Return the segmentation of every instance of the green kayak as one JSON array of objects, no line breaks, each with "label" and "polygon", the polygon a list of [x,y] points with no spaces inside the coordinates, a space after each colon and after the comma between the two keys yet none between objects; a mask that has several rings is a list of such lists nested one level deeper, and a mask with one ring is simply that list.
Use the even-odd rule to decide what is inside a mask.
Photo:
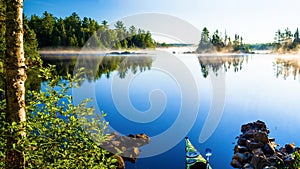
[{"label": "green kayak", "polygon": [[188,137],[185,138],[186,144],[186,169],[212,169],[212,168],[207,162],[205,158],[203,158],[203,157],[192,144],[188,138]]}]

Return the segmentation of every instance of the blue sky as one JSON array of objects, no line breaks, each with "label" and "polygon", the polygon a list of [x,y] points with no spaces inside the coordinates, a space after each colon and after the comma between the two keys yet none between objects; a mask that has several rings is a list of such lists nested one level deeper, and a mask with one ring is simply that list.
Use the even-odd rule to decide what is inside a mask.
[{"label": "blue sky", "polygon": [[99,21],[106,20],[112,22],[124,17],[135,14],[153,12],[168,14],[182,19],[192,24],[201,30],[205,25],[212,33],[217,29],[223,33],[226,31],[231,37],[236,33],[243,36],[244,40],[249,43],[260,42],[272,42],[274,38],[275,33],[279,28],[282,29],[289,27],[293,33],[298,26],[300,28],[300,0],[253,0],[249,1],[243,0],[92,0],[25,0],[24,5],[24,13],[28,16],[36,14],[41,16],[44,11],[48,11],[58,17],[65,17],[71,15],[72,11],[78,13],[80,17],[88,16]]}]

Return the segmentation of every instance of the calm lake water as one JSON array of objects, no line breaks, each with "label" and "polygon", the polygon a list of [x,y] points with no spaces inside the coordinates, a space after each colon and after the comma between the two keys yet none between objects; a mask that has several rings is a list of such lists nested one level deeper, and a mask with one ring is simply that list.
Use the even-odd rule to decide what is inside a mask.
[{"label": "calm lake water", "polygon": [[[82,83],[80,88],[73,91],[76,103],[81,98],[93,98],[96,108],[107,113],[106,119],[114,130],[126,135],[130,134],[145,133],[151,137],[152,141],[149,145],[141,148],[142,154],[135,164],[127,162],[126,169],[156,169],[160,168],[177,169],[185,168],[185,146],[184,137],[188,136],[196,148],[204,155],[206,147],[212,149],[213,154],[210,159],[211,166],[216,169],[229,169],[234,146],[242,124],[259,120],[265,121],[271,132],[269,137],[275,137],[278,144],[282,145],[292,142],[299,146],[300,142],[300,106],[299,102],[300,92],[300,55],[205,55],[201,56],[194,54],[174,54],[163,52],[154,53],[149,55],[119,56],[90,56],[86,59],[80,60],[68,59],[61,61],[59,70],[71,72],[79,66],[89,65],[86,74],[86,80]],[[58,63],[58,60],[48,59],[48,62]],[[174,57],[173,61],[170,57]]]}]

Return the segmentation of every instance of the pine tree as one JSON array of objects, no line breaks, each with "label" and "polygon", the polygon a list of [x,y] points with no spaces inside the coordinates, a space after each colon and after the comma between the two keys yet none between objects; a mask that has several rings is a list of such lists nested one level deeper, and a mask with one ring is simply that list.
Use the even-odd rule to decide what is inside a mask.
[{"label": "pine tree", "polygon": [[204,27],[201,34],[201,38],[200,42],[196,51],[199,53],[206,52],[208,52],[212,50],[212,45],[210,40],[209,31],[206,27]]}]

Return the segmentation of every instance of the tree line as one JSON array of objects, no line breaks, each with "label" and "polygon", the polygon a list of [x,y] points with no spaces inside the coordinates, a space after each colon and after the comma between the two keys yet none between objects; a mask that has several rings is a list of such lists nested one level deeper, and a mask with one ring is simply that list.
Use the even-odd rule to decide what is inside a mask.
[{"label": "tree line", "polygon": [[243,41],[243,37],[237,34],[236,33],[233,40],[232,38],[228,36],[226,32],[225,33],[222,37],[222,33],[217,30],[210,37],[210,33],[209,30],[205,27],[204,27],[201,34],[201,38],[197,49],[196,52],[199,53],[216,52],[214,51],[223,52],[246,52],[246,53],[250,52],[250,50],[249,45],[245,44]]},{"label": "tree line", "polygon": [[85,17],[81,19],[78,14],[74,12],[69,16],[64,18],[56,17],[52,14],[45,11],[41,17],[36,15],[32,15],[28,22],[29,27],[34,30],[35,33],[38,40],[39,48],[56,47],[68,47],[79,48],[85,45],[96,48],[112,48],[116,49],[127,48],[155,48],[155,43],[151,36],[150,32],[131,26],[127,29],[123,22],[119,21],[115,22],[114,28],[110,28],[107,21],[102,21],[101,25],[95,20],[91,18]]},{"label": "tree line", "polygon": [[[0,74],[0,168],[12,169],[37,168],[117,168],[117,159],[104,149],[98,145],[107,139],[106,131],[107,123],[102,120],[104,113],[100,116],[95,117],[94,110],[92,107],[88,107],[88,100],[84,101],[76,106],[72,105],[72,97],[68,95],[70,89],[79,83],[69,75],[65,77],[56,75],[53,66],[42,67],[42,61],[38,52],[38,43],[35,32],[29,26],[29,20],[25,18],[22,19],[22,14],[23,0],[0,0]],[[35,84],[40,85],[42,81],[31,82],[40,78],[48,81],[43,85],[46,87],[42,90],[32,90]],[[93,132],[87,132],[82,126],[93,129]],[[39,73],[31,74],[35,71]]]},{"label": "tree line", "polygon": [[282,30],[278,29],[275,34],[275,38],[274,47],[276,52],[287,52],[295,50],[299,48],[300,40],[299,29],[297,28],[295,32],[296,33],[292,33],[290,29],[288,28],[284,29],[286,30]]}]

